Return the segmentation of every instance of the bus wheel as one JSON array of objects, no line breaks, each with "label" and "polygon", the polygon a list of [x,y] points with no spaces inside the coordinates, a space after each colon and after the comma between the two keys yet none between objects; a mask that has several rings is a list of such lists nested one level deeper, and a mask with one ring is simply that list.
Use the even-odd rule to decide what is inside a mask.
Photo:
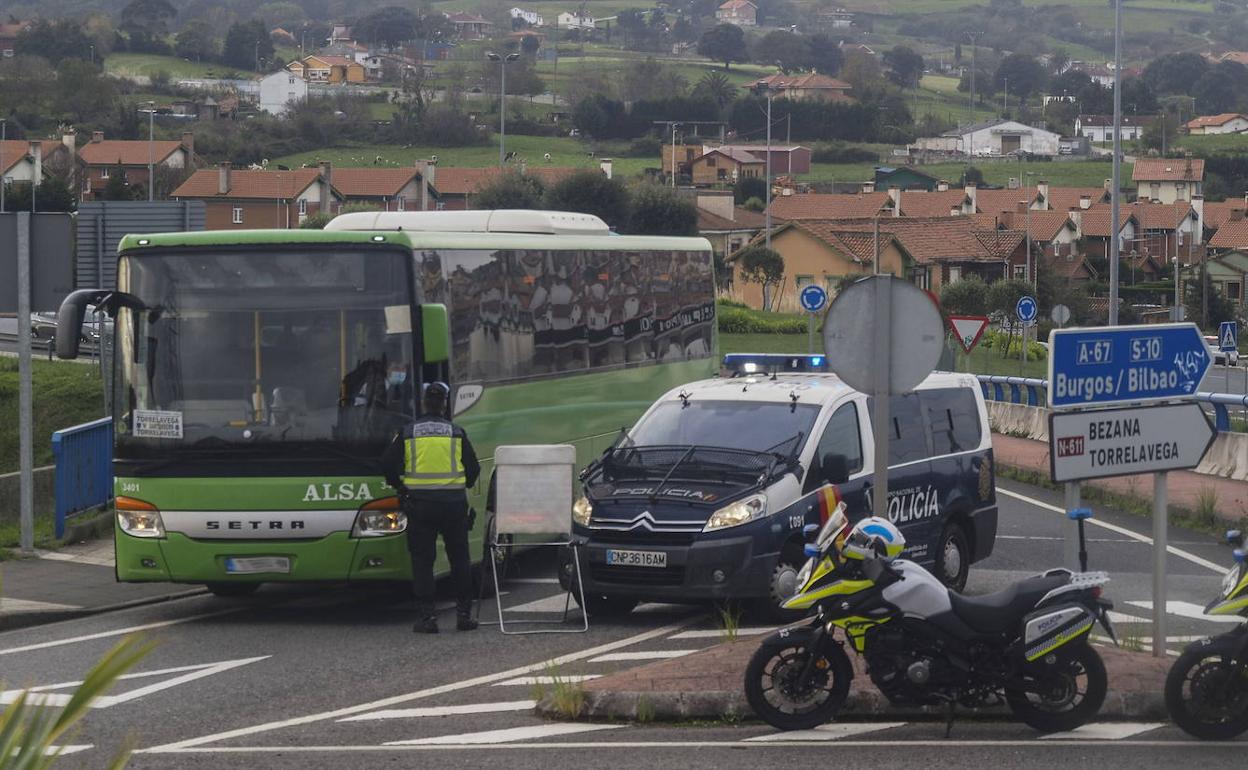
[{"label": "bus wheel", "polygon": [[968,577],[971,554],[968,540],[962,525],[956,522],[950,522],[943,528],[936,550],[936,575],[949,589],[960,592],[964,589]]},{"label": "bus wheel", "polygon": [[260,588],[261,583],[257,582],[251,583],[231,582],[229,583],[210,583],[206,584],[206,588],[213,594],[218,597],[229,598],[246,597],[254,593]]}]

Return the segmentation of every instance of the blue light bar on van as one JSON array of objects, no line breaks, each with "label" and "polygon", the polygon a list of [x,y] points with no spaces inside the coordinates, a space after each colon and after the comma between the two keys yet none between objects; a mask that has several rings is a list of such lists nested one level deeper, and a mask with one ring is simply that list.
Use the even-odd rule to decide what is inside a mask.
[{"label": "blue light bar on van", "polygon": [[721,367],[721,376],[730,377],[758,374],[816,372],[825,372],[829,370],[826,356],[821,354],[801,355],[738,353],[725,355]]}]

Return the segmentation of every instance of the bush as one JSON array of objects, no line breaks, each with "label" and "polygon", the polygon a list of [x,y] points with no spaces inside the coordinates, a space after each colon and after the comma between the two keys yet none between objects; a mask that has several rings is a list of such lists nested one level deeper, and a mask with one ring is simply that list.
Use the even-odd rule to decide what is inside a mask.
[{"label": "bush", "polygon": [[877,152],[859,147],[849,146],[837,143],[815,145],[812,152],[812,162],[819,163],[851,164],[858,163],[878,163],[880,158]]},{"label": "bush", "polygon": [[807,322],[799,318],[779,317],[771,317],[756,311],[730,305],[725,307],[722,300],[718,312],[718,327],[721,332],[740,334],[807,334]]},{"label": "bush", "polygon": [[632,142],[624,151],[619,154],[623,157],[636,158],[649,158],[660,156],[663,146],[659,140],[654,138],[641,138]]},{"label": "bush", "polygon": [[729,307],[747,309],[750,307],[745,303],[740,301],[727,298],[720,298],[716,300],[719,307]]},{"label": "bush", "polygon": [[765,211],[766,207],[765,201],[759,197],[751,197],[745,201],[741,206],[745,209],[754,212],[761,212]]}]

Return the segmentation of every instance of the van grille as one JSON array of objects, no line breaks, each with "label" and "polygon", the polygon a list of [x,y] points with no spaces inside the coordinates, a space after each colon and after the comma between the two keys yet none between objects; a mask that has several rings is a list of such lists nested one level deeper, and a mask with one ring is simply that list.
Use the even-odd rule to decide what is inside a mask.
[{"label": "van grille", "polygon": [[617,531],[595,529],[592,536],[593,544],[612,545],[616,544],[639,545],[691,545],[699,533],[685,532],[658,532],[641,528],[631,530]]}]

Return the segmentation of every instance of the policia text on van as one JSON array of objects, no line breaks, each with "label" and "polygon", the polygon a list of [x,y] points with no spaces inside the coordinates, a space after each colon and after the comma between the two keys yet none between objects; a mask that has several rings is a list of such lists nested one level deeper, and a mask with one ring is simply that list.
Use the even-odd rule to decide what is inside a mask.
[{"label": "policia text on van", "polygon": [[[586,598],[591,613],[627,612],[639,601],[695,601],[707,599],[749,599],[781,621],[780,603],[793,593],[803,557],[802,527],[822,521],[843,499],[853,520],[871,513],[873,439],[870,423],[870,397],[849,388],[833,375],[799,374],[704,380],[670,391],[583,474],[583,495],[574,508],[574,534],[588,555]],[[914,393],[892,398],[888,517],[906,533],[908,558],[930,566],[948,586],[962,587],[971,563],[991,555],[997,526],[991,438],[981,391],[971,376],[937,373],[929,377]]]}]

